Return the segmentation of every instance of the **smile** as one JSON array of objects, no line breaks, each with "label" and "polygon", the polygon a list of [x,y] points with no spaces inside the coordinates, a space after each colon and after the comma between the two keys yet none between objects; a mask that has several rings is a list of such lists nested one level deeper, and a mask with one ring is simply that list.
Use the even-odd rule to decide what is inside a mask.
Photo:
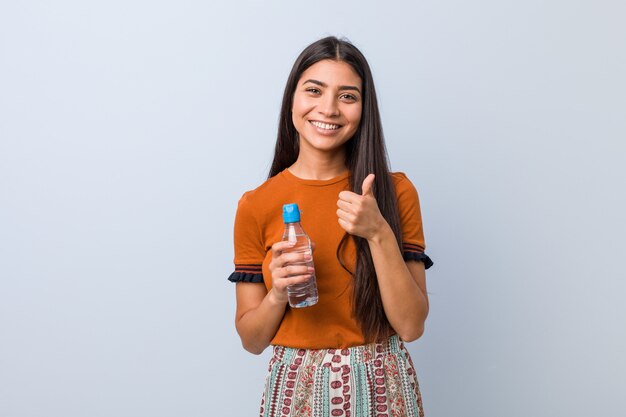
[{"label": "smile", "polygon": [[335,130],[340,128],[342,126],[340,125],[324,123],[316,121],[310,121],[310,123],[317,127],[321,129],[328,130]]}]

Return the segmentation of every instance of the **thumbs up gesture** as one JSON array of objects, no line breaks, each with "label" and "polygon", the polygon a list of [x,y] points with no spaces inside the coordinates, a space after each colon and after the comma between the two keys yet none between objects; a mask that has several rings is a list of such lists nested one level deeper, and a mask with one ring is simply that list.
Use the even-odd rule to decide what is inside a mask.
[{"label": "thumbs up gesture", "polygon": [[369,174],[364,180],[362,186],[362,195],[349,191],[343,191],[339,193],[338,208],[337,213],[339,225],[349,233],[369,240],[375,237],[382,229],[387,224],[379,209],[375,198],[373,194],[372,189],[375,177],[374,174]]}]

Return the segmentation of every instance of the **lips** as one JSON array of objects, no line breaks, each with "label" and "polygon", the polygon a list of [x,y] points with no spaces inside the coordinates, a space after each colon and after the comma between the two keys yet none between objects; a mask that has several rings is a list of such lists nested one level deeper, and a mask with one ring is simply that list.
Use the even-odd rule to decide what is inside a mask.
[{"label": "lips", "polygon": [[342,127],[341,125],[321,122],[319,121],[311,120],[310,123],[316,127],[321,129],[330,131],[335,130],[336,130]]}]

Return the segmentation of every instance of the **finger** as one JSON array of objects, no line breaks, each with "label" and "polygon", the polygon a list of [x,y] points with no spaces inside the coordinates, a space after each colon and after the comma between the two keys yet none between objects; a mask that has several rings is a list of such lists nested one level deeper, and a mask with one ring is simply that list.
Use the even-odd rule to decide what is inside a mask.
[{"label": "finger", "polygon": [[314,272],[313,268],[306,265],[289,265],[279,269],[280,270],[277,275],[278,278],[284,279],[293,276],[301,275],[310,274]]},{"label": "finger", "polygon": [[344,201],[348,203],[353,203],[358,201],[361,196],[359,194],[349,191],[341,191],[338,196],[340,201]]},{"label": "finger", "polygon": [[337,202],[337,206],[343,211],[352,213],[353,211],[354,205],[342,200],[338,200]]},{"label": "finger", "polygon": [[338,218],[338,222],[339,224],[346,232],[350,233],[352,229],[351,228],[351,224],[348,222],[340,218]]},{"label": "finger", "polygon": [[281,255],[283,251],[294,246],[295,246],[296,242],[282,241],[278,241],[280,242],[277,242],[272,245],[272,249],[273,257],[277,257]]},{"label": "finger", "polygon": [[275,258],[275,260],[277,265],[283,267],[289,264],[303,264],[307,262],[312,260],[311,254],[305,252],[301,252],[293,253],[286,252]]},{"label": "finger", "polygon": [[373,195],[372,189],[375,178],[375,174],[369,174],[364,180],[362,184],[362,195]]},{"label": "finger", "polygon": [[310,274],[306,274],[302,275],[299,275],[287,278],[283,278],[278,282],[274,283],[275,286],[280,288],[282,289],[287,287],[291,285],[298,284],[306,282],[311,279],[312,275]]},{"label": "finger", "polygon": [[338,218],[351,223],[355,221],[357,217],[353,214],[349,212],[347,212],[339,208],[336,212]]}]

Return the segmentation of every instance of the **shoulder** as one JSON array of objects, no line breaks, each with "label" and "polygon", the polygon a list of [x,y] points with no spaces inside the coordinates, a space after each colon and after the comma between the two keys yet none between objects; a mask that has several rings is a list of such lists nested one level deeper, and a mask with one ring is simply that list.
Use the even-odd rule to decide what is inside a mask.
[{"label": "shoulder", "polygon": [[239,201],[239,206],[251,206],[266,205],[268,201],[277,191],[283,187],[284,180],[281,174],[278,174],[273,177],[269,178],[256,188],[244,192]]},{"label": "shoulder", "polygon": [[397,184],[404,181],[410,181],[407,176],[404,172],[390,172],[390,174],[395,184]]},{"label": "shoulder", "polygon": [[404,172],[390,172],[395,188],[397,194],[400,195],[408,192],[412,194],[414,193],[417,194],[415,186]]},{"label": "shoulder", "polygon": [[247,219],[257,224],[257,226],[262,228],[268,218],[270,218],[282,207],[281,202],[283,201],[280,197],[284,191],[288,186],[285,182],[282,173],[268,179],[257,187],[251,190],[245,191],[238,201],[237,214],[237,219]]}]

